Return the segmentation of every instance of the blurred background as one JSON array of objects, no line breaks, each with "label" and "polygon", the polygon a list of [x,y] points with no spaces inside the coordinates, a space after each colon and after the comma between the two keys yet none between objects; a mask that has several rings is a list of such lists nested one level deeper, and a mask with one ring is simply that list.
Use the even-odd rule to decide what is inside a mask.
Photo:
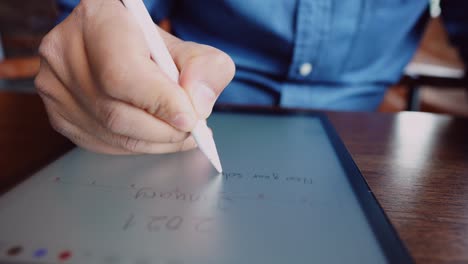
[{"label": "blurred background", "polygon": [[[410,64],[400,82],[389,89],[379,111],[386,112],[394,112],[406,110],[432,112],[468,117],[468,84],[464,66],[455,50],[450,44],[440,20],[436,18],[430,22],[417,53]],[[39,60],[37,56],[37,50],[41,39],[54,25],[57,14],[57,10],[53,0],[1,0],[0,5],[0,90],[14,90],[20,92],[31,92],[32,80],[39,67]]]}]

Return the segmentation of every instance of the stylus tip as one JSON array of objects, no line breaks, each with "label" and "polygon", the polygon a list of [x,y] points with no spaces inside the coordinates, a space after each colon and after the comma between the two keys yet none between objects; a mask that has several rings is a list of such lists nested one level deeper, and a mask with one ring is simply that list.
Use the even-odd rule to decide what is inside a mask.
[{"label": "stylus tip", "polygon": [[197,143],[200,150],[206,155],[208,159],[216,170],[220,173],[222,172],[222,168],[220,160],[214,140],[211,134],[209,129],[204,121],[199,121],[195,127],[192,131],[192,135]]},{"label": "stylus tip", "polygon": [[215,158],[210,160],[212,164],[217,171],[218,173],[222,173],[222,166],[218,155],[217,155],[212,158]]}]

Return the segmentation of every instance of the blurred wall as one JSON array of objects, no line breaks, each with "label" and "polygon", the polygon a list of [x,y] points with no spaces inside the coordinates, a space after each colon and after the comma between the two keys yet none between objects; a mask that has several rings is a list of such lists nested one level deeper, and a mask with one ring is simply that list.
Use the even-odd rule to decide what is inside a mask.
[{"label": "blurred wall", "polygon": [[37,48],[43,35],[49,31],[53,26],[57,15],[57,11],[54,0],[0,0],[0,33],[1,35],[6,57],[29,56],[37,53]]}]

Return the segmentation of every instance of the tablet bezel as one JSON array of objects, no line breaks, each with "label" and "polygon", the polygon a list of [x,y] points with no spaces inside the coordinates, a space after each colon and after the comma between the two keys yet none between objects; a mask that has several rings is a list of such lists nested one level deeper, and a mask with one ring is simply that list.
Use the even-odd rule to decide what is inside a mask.
[{"label": "tablet bezel", "polygon": [[305,116],[317,118],[319,119],[336,154],[358,201],[381,249],[389,263],[414,263],[411,255],[388,218],[353,159],[333,126],[324,112],[302,109],[269,108],[259,107],[244,107],[225,105],[215,107],[214,111],[219,113],[252,114],[260,115],[293,116]]}]

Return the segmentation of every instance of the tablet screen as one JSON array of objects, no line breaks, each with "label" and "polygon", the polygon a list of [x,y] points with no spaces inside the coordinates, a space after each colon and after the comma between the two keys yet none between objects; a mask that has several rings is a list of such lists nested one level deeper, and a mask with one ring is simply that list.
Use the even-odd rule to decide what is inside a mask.
[{"label": "tablet screen", "polygon": [[110,156],[91,153],[80,149],[71,151],[0,198],[0,260],[10,263],[133,263],[195,264],[282,263],[387,263],[388,259],[369,222],[350,181],[350,177],[362,177],[347,174],[324,126],[322,117],[314,115],[275,115],[224,113],[214,113],[208,122],[212,128],[224,170],[219,176],[199,150],[175,154],[130,156]]}]

